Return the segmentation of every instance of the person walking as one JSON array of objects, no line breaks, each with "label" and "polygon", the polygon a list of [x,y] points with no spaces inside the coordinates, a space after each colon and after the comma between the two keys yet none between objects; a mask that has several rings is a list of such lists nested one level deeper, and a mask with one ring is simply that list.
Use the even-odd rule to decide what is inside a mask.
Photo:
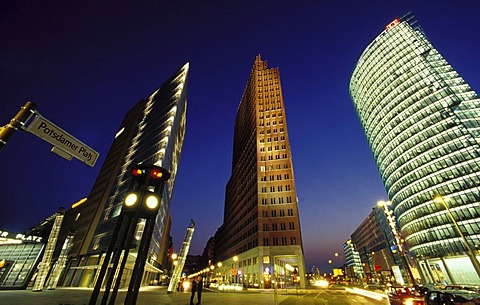
[{"label": "person walking", "polygon": [[197,283],[195,279],[195,278],[192,280],[191,291],[190,305],[194,305],[193,301],[194,299],[195,294],[197,291]]},{"label": "person walking", "polygon": [[203,281],[202,276],[200,276],[198,277],[197,290],[197,301],[198,299],[197,305],[200,305],[201,303],[201,298],[203,287]]}]

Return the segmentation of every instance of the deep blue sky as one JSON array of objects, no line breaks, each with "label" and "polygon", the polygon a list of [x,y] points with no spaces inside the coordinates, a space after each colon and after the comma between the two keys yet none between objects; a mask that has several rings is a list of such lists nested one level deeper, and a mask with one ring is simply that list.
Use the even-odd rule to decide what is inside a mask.
[{"label": "deep blue sky", "polygon": [[6,124],[27,100],[34,101],[41,114],[100,152],[100,158],[93,169],[75,160],[69,162],[50,152],[50,145],[30,134],[19,131],[0,153],[0,230],[23,231],[55,212],[59,206],[67,206],[88,195],[124,114],[140,99],[147,97],[185,62],[190,61],[186,136],[172,204],[172,235],[178,251],[191,217],[197,222],[191,253],[200,255],[207,240],[222,223],[225,187],[230,176],[234,121],[236,110],[256,55],[260,53],[270,66],[280,68],[300,211],[304,248],[308,269],[312,264],[324,266],[369,213],[378,200],[386,200],[386,194],[350,99],[348,90],[349,78],[356,61],[368,43],[391,21],[412,10],[433,44],[474,89],[480,88],[480,2],[475,0],[453,1],[356,1],[352,0],[310,1],[117,1],[76,2],[66,1],[11,1],[0,0],[0,125]]}]

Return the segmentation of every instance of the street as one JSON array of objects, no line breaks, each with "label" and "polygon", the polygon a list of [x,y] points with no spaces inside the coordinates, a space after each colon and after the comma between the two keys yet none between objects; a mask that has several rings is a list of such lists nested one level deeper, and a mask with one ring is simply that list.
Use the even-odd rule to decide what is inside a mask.
[{"label": "street", "polygon": [[[207,305],[211,304],[234,305],[240,304],[263,305],[267,304],[278,305],[317,304],[322,305],[359,305],[363,304],[376,305],[385,305],[389,303],[385,299],[379,300],[348,292],[344,289],[310,289],[298,290],[290,289],[286,290],[282,289],[276,293],[272,290],[256,290],[245,292],[224,292],[210,291],[206,290],[202,295],[202,304]],[[31,304],[40,305],[83,305],[88,304],[92,289],[78,288],[59,288],[55,290],[47,290],[39,292],[32,292],[30,289],[26,290],[8,290],[0,291],[0,299],[2,305],[27,305]],[[137,301],[137,305],[157,305],[176,304],[189,305],[190,293],[181,293],[167,294],[165,287],[146,287],[141,289]],[[126,292],[124,291],[119,291],[115,304],[123,304]],[[101,302],[101,294],[97,304]]]}]

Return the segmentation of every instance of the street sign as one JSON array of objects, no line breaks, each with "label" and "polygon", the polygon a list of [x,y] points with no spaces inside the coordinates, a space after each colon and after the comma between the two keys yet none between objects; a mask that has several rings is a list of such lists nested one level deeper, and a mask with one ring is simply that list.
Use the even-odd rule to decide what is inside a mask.
[{"label": "street sign", "polygon": [[95,151],[88,146],[71,135],[50,121],[40,115],[39,113],[35,113],[35,117],[33,120],[25,130],[35,135],[49,143],[54,145],[53,151],[63,157],[66,158],[65,154],[72,156],[92,167],[94,166],[99,156],[99,153]]}]

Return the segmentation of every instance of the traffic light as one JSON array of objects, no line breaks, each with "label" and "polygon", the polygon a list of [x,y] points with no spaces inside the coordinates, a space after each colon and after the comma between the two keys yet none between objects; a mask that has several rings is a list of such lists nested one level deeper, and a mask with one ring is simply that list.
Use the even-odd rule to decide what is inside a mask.
[{"label": "traffic light", "polygon": [[130,215],[136,214],[139,218],[151,218],[156,216],[161,202],[161,194],[163,190],[163,186],[170,176],[170,173],[166,170],[160,167],[152,165],[137,165],[131,170],[132,177],[129,189],[126,194],[123,204],[122,213]]}]

